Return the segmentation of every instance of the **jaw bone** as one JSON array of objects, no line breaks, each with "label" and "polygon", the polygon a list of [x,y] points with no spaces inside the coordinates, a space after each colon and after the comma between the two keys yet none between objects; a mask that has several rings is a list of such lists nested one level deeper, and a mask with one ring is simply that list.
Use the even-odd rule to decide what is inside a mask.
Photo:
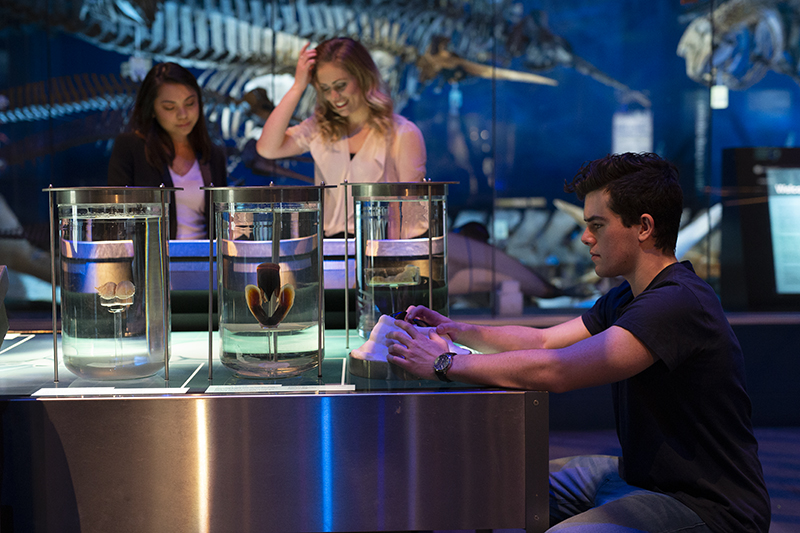
[{"label": "jaw bone", "polygon": [[531,73],[496,67],[479,63],[462,58],[451,52],[441,43],[432,43],[428,51],[417,60],[416,65],[420,72],[420,83],[437,78],[443,72],[449,72],[448,81],[457,81],[468,76],[472,76],[487,79],[494,79],[557,86],[557,81],[549,78]]}]

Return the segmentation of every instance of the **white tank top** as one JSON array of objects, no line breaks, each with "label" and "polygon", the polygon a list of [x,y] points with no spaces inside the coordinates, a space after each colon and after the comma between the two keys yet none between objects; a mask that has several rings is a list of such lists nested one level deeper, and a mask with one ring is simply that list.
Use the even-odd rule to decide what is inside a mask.
[{"label": "white tank top", "polygon": [[177,220],[177,240],[206,239],[204,210],[205,199],[204,192],[200,189],[204,184],[198,161],[196,159],[189,171],[183,176],[178,175],[170,167],[169,171],[174,185],[185,190],[175,192]]}]

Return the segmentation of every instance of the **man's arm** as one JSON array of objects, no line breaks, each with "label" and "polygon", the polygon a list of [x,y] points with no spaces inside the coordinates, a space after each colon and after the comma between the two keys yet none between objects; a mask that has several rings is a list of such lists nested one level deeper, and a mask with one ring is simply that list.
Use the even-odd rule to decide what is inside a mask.
[{"label": "man's arm", "polygon": [[412,306],[407,311],[406,320],[420,319],[430,325],[438,327],[436,331],[439,335],[447,335],[455,342],[484,353],[493,353],[517,350],[548,348],[563,348],[591,336],[580,317],[568,321],[549,328],[540,329],[520,326],[481,326],[454,321],[423,306]]},{"label": "man's arm", "polygon": [[[506,352],[515,350],[548,349],[562,348],[591,337],[580,316],[566,322],[547,328],[537,328],[513,325],[501,326],[472,326],[465,335],[460,336],[458,342],[473,349],[486,353]],[[437,333],[448,333],[449,328],[445,325],[440,332],[437,327]]]},{"label": "man's arm", "polygon": [[[491,354],[458,355],[447,373],[450,379],[464,382],[530,390],[542,390],[561,392],[619,381],[639,373],[654,363],[656,359],[636,337],[623,328],[613,326],[606,330],[565,347],[553,349],[523,349]],[[430,338],[409,324],[402,324],[405,334],[397,332],[386,336],[399,342],[389,347],[389,361],[422,378],[436,379],[433,369],[433,363],[437,356],[447,350],[442,348],[443,339],[436,334],[432,334]]]}]

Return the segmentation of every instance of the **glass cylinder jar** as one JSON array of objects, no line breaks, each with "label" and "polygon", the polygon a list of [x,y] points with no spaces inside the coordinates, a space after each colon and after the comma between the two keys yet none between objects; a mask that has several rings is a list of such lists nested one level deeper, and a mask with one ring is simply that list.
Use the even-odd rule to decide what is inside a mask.
[{"label": "glass cylinder jar", "polygon": [[324,354],[323,338],[324,320],[322,289],[322,229],[321,196],[324,186],[302,186],[286,187],[251,187],[210,188],[214,205],[217,247],[220,352],[221,362],[238,376],[252,378],[277,378],[297,375],[320,365]]},{"label": "glass cylinder jar", "polygon": [[397,183],[350,183],[355,213],[357,312],[359,336],[367,338],[382,314],[393,314],[405,310],[412,305],[424,305],[446,316],[448,312],[446,234],[446,199],[448,182],[401,182]]},{"label": "glass cylinder jar", "polygon": [[115,380],[149,377],[165,368],[169,355],[170,313],[167,243],[168,231],[168,192],[174,189],[142,187],[85,187],[81,188],[45,189],[55,195],[59,225],[57,238],[60,259],[62,346],[64,364],[72,372],[82,378],[97,380]]}]

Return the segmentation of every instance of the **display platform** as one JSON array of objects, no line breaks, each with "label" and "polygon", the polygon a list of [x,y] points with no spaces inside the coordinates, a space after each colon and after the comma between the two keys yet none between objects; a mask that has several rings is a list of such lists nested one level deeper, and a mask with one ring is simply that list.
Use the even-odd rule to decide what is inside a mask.
[{"label": "display platform", "polygon": [[[79,380],[61,364],[54,383],[53,335],[7,335],[0,354],[0,412],[2,416],[2,490],[0,494],[0,529],[18,531],[113,531],[122,532],[183,531],[398,531],[456,529],[524,529],[535,532],[548,528],[548,396],[546,392],[514,391],[421,380],[379,380],[362,378],[349,374],[347,353],[364,341],[351,331],[348,345],[344,331],[326,331],[321,378],[315,368],[298,377],[270,380],[237,379],[213,354],[209,380],[209,332],[173,332],[168,381],[163,372],[149,378],[119,382]],[[211,345],[215,351],[218,344],[215,332]]]}]

